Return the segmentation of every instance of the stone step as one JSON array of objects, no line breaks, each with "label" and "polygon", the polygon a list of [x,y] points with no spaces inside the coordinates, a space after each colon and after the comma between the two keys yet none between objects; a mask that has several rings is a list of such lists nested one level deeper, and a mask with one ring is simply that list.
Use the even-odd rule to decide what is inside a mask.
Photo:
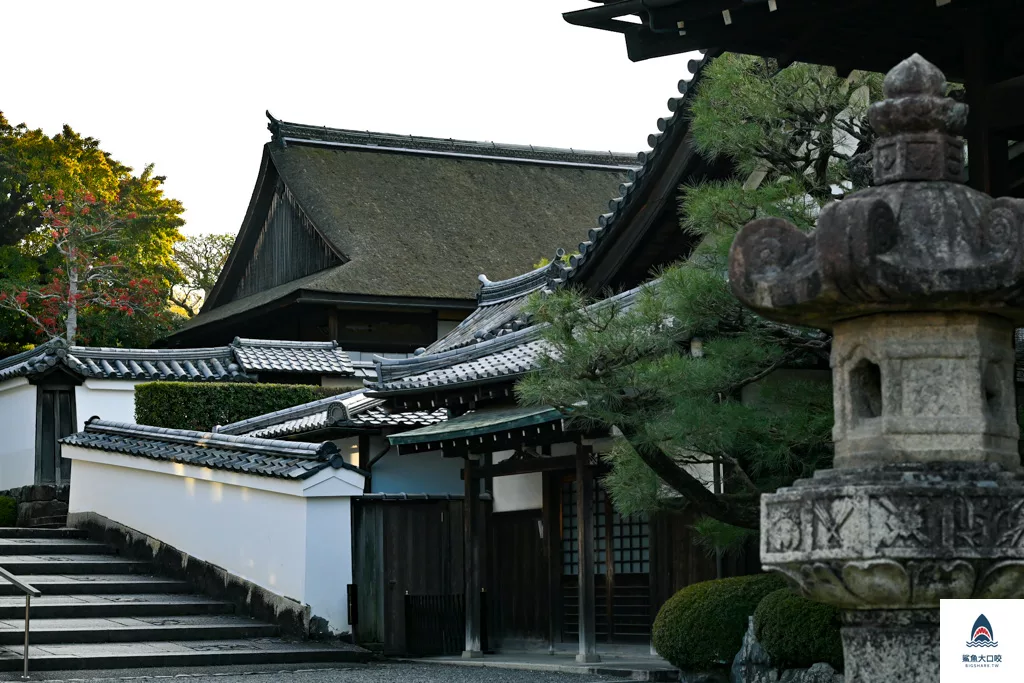
[{"label": "stone step", "polygon": [[[31,600],[31,619],[100,618],[125,617],[165,617],[234,614],[236,608],[232,603],[192,594],[121,594],[112,595],[87,594],[78,596],[45,594]],[[18,620],[24,617],[24,596],[0,596],[0,620]]]},{"label": "stone step", "polygon": [[52,529],[65,527],[67,523],[67,514],[60,515],[37,517],[32,519],[29,524],[30,528],[41,528]]},{"label": "stone step", "polygon": [[[136,643],[149,641],[208,640],[232,640],[278,636],[279,630],[277,626],[234,615],[214,616],[132,617],[47,619],[32,619],[30,625],[30,642],[35,644]],[[0,619],[0,645],[13,645],[24,642],[24,619]]]},{"label": "stone step", "polygon": [[[94,670],[157,667],[183,667],[234,665],[327,663],[355,663],[368,661],[373,657],[369,652],[352,646],[299,642],[276,638],[261,638],[242,640],[151,642],[144,643],[66,644],[30,646],[30,671],[65,670]],[[18,646],[0,646],[0,671],[20,671],[22,667],[22,649]]]},{"label": "stone step", "polygon": [[[187,582],[160,576],[145,574],[86,574],[70,575],[48,574],[19,574],[19,578],[35,587],[46,596],[102,594],[106,595],[127,594],[176,594],[189,593],[194,590]],[[19,596],[24,595],[11,585],[0,580],[0,596]]]},{"label": "stone step", "polygon": [[19,555],[83,554],[98,555],[115,555],[114,549],[104,544],[82,539],[70,538],[16,538],[12,539],[0,537],[0,556]]},{"label": "stone step", "polygon": [[87,538],[87,534],[82,530],[64,527],[58,528],[37,528],[15,527],[0,527],[0,539],[35,538],[66,538],[83,539]]},{"label": "stone step", "polygon": [[0,566],[19,576],[26,574],[106,574],[151,573],[153,568],[150,563],[110,555],[76,554],[44,555],[14,555],[0,556]]}]

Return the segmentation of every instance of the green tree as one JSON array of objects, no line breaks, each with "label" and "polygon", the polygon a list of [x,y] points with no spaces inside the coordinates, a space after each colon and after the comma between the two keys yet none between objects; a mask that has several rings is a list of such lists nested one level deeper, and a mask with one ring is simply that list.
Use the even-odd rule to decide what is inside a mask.
[{"label": "green tree", "polygon": [[[518,385],[519,399],[528,404],[550,404],[565,410],[581,422],[616,426],[621,435],[610,457],[613,467],[605,482],[616,505],[624,514],[690,507],[705,516],[697,528],[719,547],[740,540],[759,527],[759,496],[830,463],[831,393],[827,383],[792,378],[780,382],[779,369],[827,369],[830,338],[822,333],[769,323],[743,308],[730,293],[726,276],[728,250],[737,231],[755,216],[780,216],[809,231],[820,208],[840,191],[859,188],[865,181],[861,154],[869,150],[872,137],[865,120],[866,106],[880,95],[880,76],[856,73],[842,80],[830,69],[798,63],[780,71],[771,61],[725,54],[707,67],[691,103],[691,133],[702,155],[732,158],[738,172],[733,180],[680,188],[681,229],[702,239],[688,260],[670,267],[626,309],[616,305],[593,306],[576,292],[566,291],[534,300],[532,309],[538,321],[549,324],[547,335],[554,348],[541,369]],[[714,464],[722,467],[723,485],[716,494],[709,486]]]},{"label": "green tree", "polygon": [[189,236],[175,247],[175,260],[183,276],[183,282],[175,287],[171,293],[171,301],[182,310],[185,315],[190,318],[198,314],[203,304],[214,286],[234,243],[235,236],[231,234],[201,234]]},{"label": "green tree", "polygon": [[[137,217],[124,225],[117,240],[102,240],[91,245],[93,257],[102,260],[118,257],[120,278],[127,282],[152,281],[165,302],[173,288],[183,277],[173,258],[174,244],[184,238],[181,234],[183,205],[163,194],[164,177],[155,175],[151,165],[138,174],[103,151],[97,139],[83,136],[66,125],[53,137],[23,124],[13,126],[0,113],[0,287],[10,293],[25,292],[51,285],[67,258],[56,247],[44,219],[44,212],[55,208],[52,198],[62,191],[67,197],[90,195],[103,204],[117,205],[123,213],[134,213]],[[172,329],[182,318],[161,307],[142,316],[119,307],[85,306],[80,313],[78,338],[83,342],[111,346],[145,346]],[[24,312],[0,311],[0,344],[9,350],[40,338],[39,329]]]}]

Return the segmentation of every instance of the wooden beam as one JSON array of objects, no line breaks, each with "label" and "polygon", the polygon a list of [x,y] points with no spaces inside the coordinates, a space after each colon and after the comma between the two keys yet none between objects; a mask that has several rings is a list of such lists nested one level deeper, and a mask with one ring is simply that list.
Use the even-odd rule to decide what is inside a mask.
[{"label": "wooden beam", "polygon": [[482,560],[480,529],[481,531],[479,501],[480,479],[476,472],[476,461],[468,457],[465,461],[464,476],[464,509],[463,513],[465,553],[465,648],[462,654],[462,658],[477,658],[482,656],[481,620]]},{"label": "wooden beam", "polygon": [[590,448],[580,445],[576,453],[577,483],[579,570],[578,576],[579,622],[579,649],[575,660],[579,663],[591,663],[600,661],[596,648],[596,603],[594,573],[594,534],[595,530],[594,507],[594,479],[589,457]]}]

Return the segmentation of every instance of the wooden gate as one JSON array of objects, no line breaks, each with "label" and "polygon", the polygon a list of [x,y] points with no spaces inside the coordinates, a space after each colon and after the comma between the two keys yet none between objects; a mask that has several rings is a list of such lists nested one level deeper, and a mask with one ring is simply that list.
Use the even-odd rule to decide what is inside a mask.
[{"label": "wooden gate", "polygon": [[[461,602],[464,592],[463,501],[461,497],[435,496],[408,497],[376,494],[353,500],[354,587],[356,623],[352,624],[357,643],[388,654],[405,654],[409,652],[407,637],[407,596],[415,598],[412,602],[424,619],[435,619],[441,612],[431,612],[425,602],[416,599],[432,595],[440,604],[456,595]],[[489,513],[490,501],[481,501],[481,514],[485,530]],[[410,633],[420,633],[420,624],[413,623]]]}]

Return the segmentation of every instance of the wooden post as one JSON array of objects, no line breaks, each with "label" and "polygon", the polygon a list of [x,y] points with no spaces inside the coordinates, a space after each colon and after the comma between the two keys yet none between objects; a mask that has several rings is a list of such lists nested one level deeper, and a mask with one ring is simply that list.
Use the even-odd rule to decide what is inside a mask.
[{"label": "wooden post", "polygon": [[331,308],[328,312],[328,335],[331,341],[337,341],[340,335],[339,311],[335,308]]},{"label": "wooden post", "polygon": [[477,462],[468,455],[464,461],[464,484],[465,488],[464,505],[465,577],[465,648],[462,654],[462,658],[476,658],[482,656],[481,630],[481,590],[482,586],[481,565],[481,548],[479,510],[479,481],[474,471]]},{"label": "wooden post", "polygon": [[594,486],[593,471],[589,462],[589,448],[582,445],[577,445],[577,487],[579,562],[578,587],[579,607],[579,650],[575,660],[579,663],[591,663],[600,661],[596,648],[596,602],[594,578]]},{"label": "wooden post", "polygon": [[557,472],[543,472],[543,512],[547,567],[548,617],[548,654],[555,654],[555,644],[560,635],[560,612],[563,602],[561,593],[562,561],[560,514],[561,506],[561,488]]}]

